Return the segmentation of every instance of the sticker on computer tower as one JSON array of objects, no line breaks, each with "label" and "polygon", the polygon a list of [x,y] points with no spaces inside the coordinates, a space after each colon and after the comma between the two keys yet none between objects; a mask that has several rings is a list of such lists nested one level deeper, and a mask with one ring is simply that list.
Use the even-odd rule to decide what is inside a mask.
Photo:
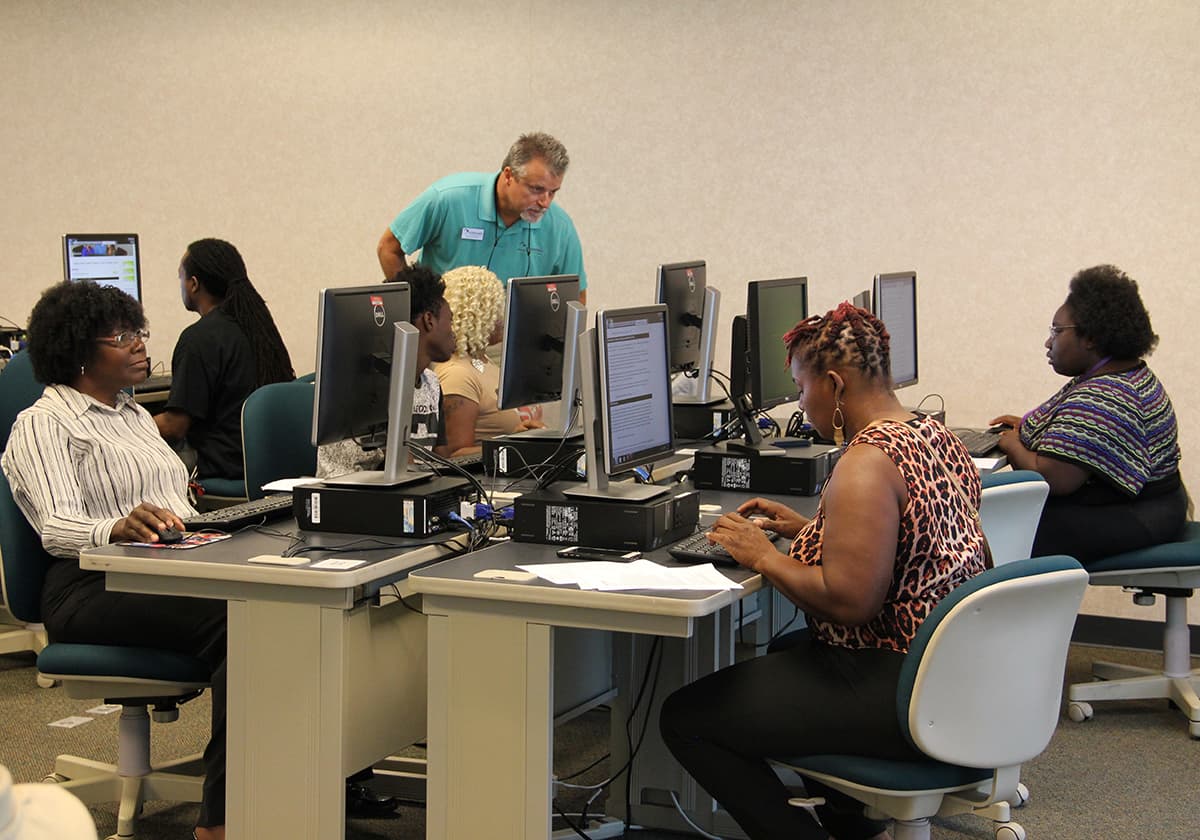
[{"label": "sticker on computer tower", "polygon": [[310,519],[313,525],[319,525],[321,522],[321,517],[320,492],[314,492],[310,494]]},{"label": "sticker on computer tower", "polygon": [[545,539],[546,543],[572,543],[577,544],[579,540],[579,507],[566,505],[546,505]]},{"label": "sticker on computer tower", "polygon": [[727,457],[721,460],[721,471],[720,488],[725,489],[733,489],[748,490],[750,486],[750,477],[751,461],[747,458],[733,458]]},{"label": "sticker on computer tower", "polygon": [[403,532],[406,534],[411,534],[415,532],[415,509],[414,500],[406,498],[403,502]]}]

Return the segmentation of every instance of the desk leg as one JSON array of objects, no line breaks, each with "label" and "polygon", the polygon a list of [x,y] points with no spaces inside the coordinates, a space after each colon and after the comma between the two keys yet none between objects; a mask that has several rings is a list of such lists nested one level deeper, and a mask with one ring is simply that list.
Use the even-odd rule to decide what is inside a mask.
[{"label": "desk leg", "polygon": [[[341,700],[341,680],[336,673],[327,678],[328,663],[323,658],[322,622],[328,610],[312,605],[265,602],[230,601],[228,611],[228,651],[227,828],[229,840],[275,837],[320,839],[344,837],[344,777],[341,764],[341,720],[330,721],[328,711]],[[326,699],[323,688],[334,693]]]},{"label": "desk leg", "polygon": [[553,651],[551,626],[529,622],[521,617],[464,610],[429,615],[429,733],[426,837],[432,840],[538,840],[550,835],[552,678]]}]

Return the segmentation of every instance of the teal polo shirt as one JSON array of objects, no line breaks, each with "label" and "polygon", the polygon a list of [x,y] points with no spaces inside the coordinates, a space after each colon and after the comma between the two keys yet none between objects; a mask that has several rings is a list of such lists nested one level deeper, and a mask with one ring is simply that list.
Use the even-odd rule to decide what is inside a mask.
[{"label": "teal polo shirt", "polygon": [[537,223],[519,219],[506,229],[498,216],[495,197],[495,184],[500,172],[490,173],[459,173],[440,179],[427,189],[395,218],[389,227],[407,255],[421,249],[419,262],[440,274],[457,267],[467,265],[487,266],[505,283],[512,277],[570,274],[579,275],[581,289],[586,287],[581,248],[575,228],[567,212],[554,203]]}]

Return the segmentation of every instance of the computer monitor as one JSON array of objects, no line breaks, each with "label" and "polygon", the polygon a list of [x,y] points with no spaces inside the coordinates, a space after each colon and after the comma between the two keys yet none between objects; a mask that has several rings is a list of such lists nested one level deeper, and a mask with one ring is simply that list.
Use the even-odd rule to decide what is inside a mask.
[{"label": "computer monitor", "polygon": [[852,296],[851,303],[856,307],[867,311],[874,312],[873,308],[872,293],[871,289],[866,289]]},{"label": "computer monitor", "polygon": [[312,441],[316,446],[353,438],[366,446],[386,446],[384,471],[365,471],[325,480],[328,484],[359,486],[391,486],[427,478],[427,474],[410,472],[407,445],[415,385],[418,331],[410,323],[411,290],[406,282],[396,282],[357,287],[321,289],[318,310],[317,352]]},{"label": "computer monitor", "polygon": [[747,290],[747,305],[746,390],[755,409],[765,410],[797,399],[797,389],[785,360],[786,353],[782,340],[783,336],[808,315],[806,277],[780,279],[749,282]]},{"label": "computer monitor", "polygon": [[62,238],[64,279],[73,282],[89,279],[97,284],[116,287],[141,303],[140,250],[137,234],[64,234]]},{"label": "computer monitor", "polygon": [[874,313],[884,324],[890,336],[891,371],[894,388],[901,388],[918,383],[918,337],[916,275],[914,271],[875,275],[873,289]]},{"label": "computer monitor", "polygon": [[521,436],[547,437],[568,435],[580,425],[576,399],[579,389],[578,340],[585,327],[586,310],[579,302],[580,283],[577,275],[511,278],[508,284],[503,353],[501,362],[498,407],[503,410],[539,403],[561,401],[556,426],[522,432]]},{"label": "computer monitor", "polygon": [[598,311],[595,328],[584,333],[580,343],[588,486],[563,490],[569,496],[641,502],[669,491],[667,487],[630,483],[610,484],[609,477],[673,453],[674,440],[670,394],[670,369],[668,345],[667,306],[661,304]]},{"label": "computer monitor", "polygon": [[686,374],[686,381],[676,383],[673,400],[678,403],[708,403],[716,401],[711,392],[711,374],[719,314],[719,292],[706,284],[706,263],[702,260],[661,264],[657,269],[656,301],[668,307],[670,361],[672,374]]}]

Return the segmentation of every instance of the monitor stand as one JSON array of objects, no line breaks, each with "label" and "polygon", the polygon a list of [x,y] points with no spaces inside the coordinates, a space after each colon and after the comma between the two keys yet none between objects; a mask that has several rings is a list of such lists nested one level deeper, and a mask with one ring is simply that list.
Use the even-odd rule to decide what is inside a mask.
[{"label": "monitor stand", "polygon": [[754,418],[754,408],[750,396],[743,393],[733,399],[733,407],[742,427],[743,439],[729,439],[714,445],[719,449],[761,456],[776,456],[784,454],[784,450],[764,440]]},{"label": "monitor stand", "polygon": [[630,482],[610,483],[607,478],[596,487],[591,486],[591,477],[589,473],[589,484],[585,486],[575,486],[564,488],[560,491],[569,498],[590,499],[609,501],[642,502],[656,498],[669,492],[671,488],[666,486]]}]

